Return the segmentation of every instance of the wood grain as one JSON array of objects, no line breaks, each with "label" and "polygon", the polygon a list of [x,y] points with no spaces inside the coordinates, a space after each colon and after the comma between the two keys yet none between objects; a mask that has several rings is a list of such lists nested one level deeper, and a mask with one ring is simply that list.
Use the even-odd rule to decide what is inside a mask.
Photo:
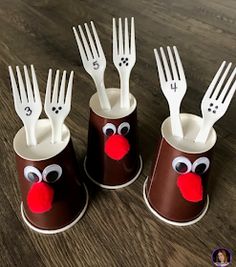
[{"label": "wood grain", "polygon": [[[199,0],[195,1],[181,0],[150,0],[124,1],[106,0],[100,1],[90,0],[86,1],[40,0],[35,1],[25,0],[2,0],[0,7],[0,141],[1,152],[0,157],[1,176],[0,193],[0,266],[132,266],[169,266],[203,267],[211,266],[210,256],[213,249],[219,246],[230,248],[236,255],[236,167],[236,134],[235,119],[236,105],[234,99],[227,114],[215,126],[218,136],[211,176],[211,197],[210,208],[206,216],[197,224],[189,227],[179,228],[166,225],[154,218],[145,206],[142,196],[142,184],[149,174],[153,155],[160,132],[160,125],[164,118],[168,116],[168,106],[159,88],[153,51],[154,47],[173,45],[178,47],[183,63],[188,83],[188,90],[182,105],[182,112],[200,114],[200,101],[214,74],[223,60],[236,62],[236,2],[232,0]],[[144,169],[139,179],[126,189],[114,191],[99,190],[91,191],[90,205],[83,219],[71,229],[61,234],[50,236],[40,235],[29,230],[22,221],[20,214],[20,193],[18,187],[12,143],[15,134],[22,125],[14,110],[7,65],[35,64],[42,97],[44,98],[48,68],[75,70],[72,110],[66,122],[70,128],[81,172],[83,176],[82,162],[86,151],[88,119],[88,102],[95,89],[93,82],[82,67],[71,26],[94,20],[107,58],[107,67],[105,75],[106,87],[119,87],[118,75],[112,63],[111,44],[111,17],[134,16],[136,25],[137,55],[137,62],[131,76],[130,87],[138,102],[140,146],[144,161]]]}]

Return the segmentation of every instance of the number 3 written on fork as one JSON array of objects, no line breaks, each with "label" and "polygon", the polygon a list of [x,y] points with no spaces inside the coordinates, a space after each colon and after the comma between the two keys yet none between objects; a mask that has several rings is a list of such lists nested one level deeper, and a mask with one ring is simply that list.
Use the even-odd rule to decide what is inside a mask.
[{"label": "number 3 written on fork", "polygon": [[173,83],[172,85],[171,83],[171,89],[175,91],[175,93],[177,89],[176,84],[177,83]]},{"label": "number 3 written on fork", "polygon": [[95,70],[99,69],[99,65],[100,66],[96,60],[94,63],[93,61],[93,66],[94,70]]},{"label": "number 3 written on fork", "polygon": [[32,113],[32,111],[28,105],[27,108],[26,106],[24,110],[26,111],[26,116],[30,116]]}]

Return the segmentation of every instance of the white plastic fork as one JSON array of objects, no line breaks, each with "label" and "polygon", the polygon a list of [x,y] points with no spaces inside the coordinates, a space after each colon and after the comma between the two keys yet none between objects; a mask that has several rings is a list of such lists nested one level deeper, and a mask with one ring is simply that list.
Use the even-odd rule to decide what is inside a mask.
[{"label": "white plastic fork", "polygon": [[50,121],[52,128],[52,143],[57,143],[62,141],[62,130],[63,124],[65,119],[69,113],[71,108],[71,102],[73,82],[73,76],[75,72],[71,71],[67,88],[66,96],[65,98],[66,75],[66,71],[63,71],[60,87],[60,91],[58,93],[59,85],[59,71],[57,69],[54,84],[53,91],[51,97],[52,81],[52,69],[50,69],[48,75],[45,100],[44,109]]},{"label": "white plastic fork", "polygon": [[18,89],[14,74],[11,66],[9,66],[9,72],[13,93],[14,103],[15,109],[18,115],[21,119],[24,125],[26,134],[26,141],[28,146],[33,146],[37,145],[36,135],[35,130],[36,124],[38,120],[42,110],[42,106],[40,96],[37,80],[35,72],[33,65],[31,65],[31,69],[33,89],[31,83],[27,68],[28,67],[24,66],[24,72],[26,84],[26,91],[25,87],[20,70],[20,69],[17,65],[16,69],[18,82],[19,86],[19,91]]},{"label": "white plastic fork", "polygon": [[[88,38],[89,42],[88,43],[80,24],[78,27],[80,33],[80,37],[75,27],[73,27],[73,30],[84,67],[85,69],[90,75],[93,79],[95,83],[97,90],[100,104],[102,109],[110,110],[111,108],[109,100],[107,96],[105,87],[104,82],[104,73],[106,66],[106,59],[99,39],[97,33],[96,29],[93,22],[91,20],[91,25],[93,33],[94,39],[91,34],[87,23],[84,24],[85,28]],[[93,42],[95,38],[95,43]],[[82,43],[81,41],[82,38]]]},{"label": "white plastic fork", "polygon": [[[180,106],[187,89],[187,85],[182,63],[177,49],[174,45],[173,47],[176,63],[175,63],[173,55],[171,50],[169,46],[167,48],[170,62],[171,72],[163,49],[161,46],[160,50],[162,62],[156,49],[154,49],[154,52],[158,69],[159,74],[159,78],[162,91],[166,98],[167,99],[170,111],[171,127],[173,136],[183,138],[183,131],[179,114],[180,112]],[[164,65],[164,71],[163,69]],[[163,66],[162,65],[163,61]]]},{"label": "white plastic fork", "polygon": [[206,143],[209,133],[215,122],[219,120],[226,112],[234,94],[236,89],[236,66],[221,91],[222,86],[231,67],[232,63],[229,63],[225,70],[223,74],[222,73],[226,63],[224,60],[223,62],[218,70],[206,92],[202,100],[201,104],[201,108],[203,119],[201,128],[194,142]]},{"label": "white plastic fork", "polygon": [[124,36],[123,34],[122,25],[122,21],[119,17],[118,32],[118,42],[117,40],[117,36],[116,21],[113,17],[113,61],[119,73],[120,79],[120,85],[121,89],[120,96],[120,102],[121,108],[130,108],[129,85],[129,80],[131,71],[136,61],[135,33],[134,19],[132,16],[131,21],[131,26],[130,37],[129,39],[128,20],[129,19],[125,18],[124,32]]}]

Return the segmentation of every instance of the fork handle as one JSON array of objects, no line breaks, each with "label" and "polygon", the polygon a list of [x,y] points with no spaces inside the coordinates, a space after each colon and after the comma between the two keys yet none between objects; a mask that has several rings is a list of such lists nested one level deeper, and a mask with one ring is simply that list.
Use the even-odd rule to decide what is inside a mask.
[{"label": "fork handle", "polygon": [[206,143],[207,139],[211,129],[212,129],[213,125],[214,124],[208,121],[203,119],[201,127],[199,132],[195,140],[195,142],[204,143]]},{"label": "fork handle", "polygon": [[107,95],[104,83],[104,82],[103,78],[102,80],[94,79],[95,84],[97,89],[99,101],[102,109],[111,110],[111,106]]},{"label": "fork handle", "polygon": [[129,89],[129,84],[130,72],[126,72],[128,73],[124,73],[120,74],[121,89],[120,96],[120,102],[121,108],[130,108],[130,104]]},{"label": "fork handle", "polygon": [[54,145],[54,143],[58,143],[62,141],[62,129],[64,121],[65,120],[51,120],[50,118],[50,121],[52,129],[52,137],[51,141]]},{"label": "fork handle", "polygon": [[171,105],[170,107],[169,105],[170,111],[171,127],[172,132],[173,136],[174,136],[178,137],[183,138],[183,131],[180,116],[180,108],[175,106]]},{"label": "fork handle", "polygon": [[36,134],[35,132],[36,122],[34,124],[30,123],[24,123],[25,130],[26,134],[26,142],[28,146],[33,146],[37,145]]}]

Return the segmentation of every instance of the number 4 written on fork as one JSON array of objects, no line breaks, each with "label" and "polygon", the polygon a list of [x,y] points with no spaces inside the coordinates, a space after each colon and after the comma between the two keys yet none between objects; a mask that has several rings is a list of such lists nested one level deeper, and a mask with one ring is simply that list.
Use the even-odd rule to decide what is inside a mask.
[{"label": "number 4 written on fork", "polygon": [[177,83],[171,83],[171,89],[175,91],[175,93],[177,89],[176,84]]}]

